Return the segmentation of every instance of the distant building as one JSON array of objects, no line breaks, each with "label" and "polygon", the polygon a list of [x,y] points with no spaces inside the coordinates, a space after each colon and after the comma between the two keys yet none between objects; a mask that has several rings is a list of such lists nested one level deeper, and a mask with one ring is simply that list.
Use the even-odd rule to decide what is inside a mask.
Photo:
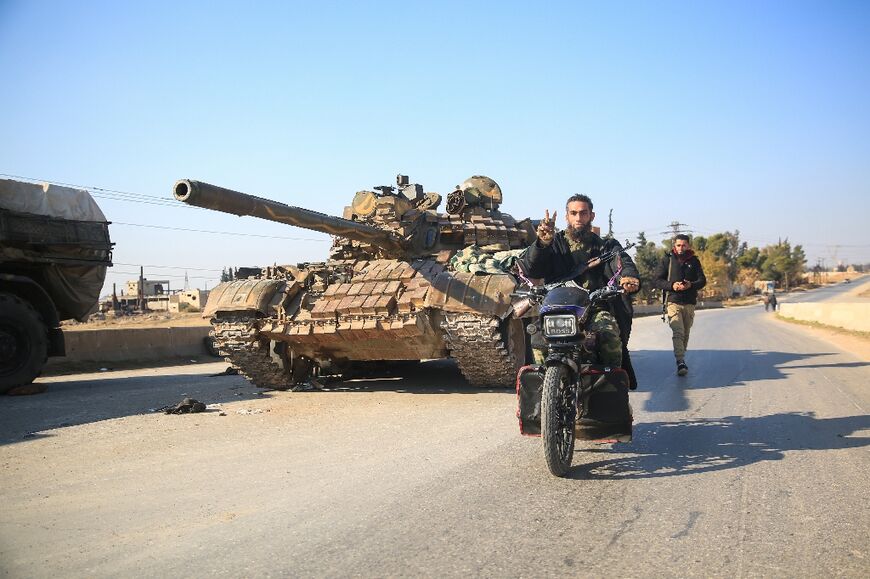
[{"label": "distant building", "polygon": [[[149,280],[145,279],[143,284],[144,294],[147,309],[151,311],[186,312],[202,311],[208,298],[209,291],[196,289],[169,291],[169,280]],[[117,298],[118,308],[123,311],[133,311],[138,309],[139,295],[139,280],[129,280]],[[101,298],[100,310],[105,313],[113,309],[112,295]]]},{"label": "distant building", "polygon": [[[143,294],[147,297],[169,294],[169,288],[170,284],[169,280],[153,280],[143,279]],[[132,296],[138,296],[139,292],[139,279],[126,281],[126,291],[121,293],[129,297]]]},{"label": "distant building", "polygon": [[175,313],[189,311],[202,311],[208,298],[209,291],[196,289],[192,290],[184,290],[174,293],[169,296],[169,311]]}]

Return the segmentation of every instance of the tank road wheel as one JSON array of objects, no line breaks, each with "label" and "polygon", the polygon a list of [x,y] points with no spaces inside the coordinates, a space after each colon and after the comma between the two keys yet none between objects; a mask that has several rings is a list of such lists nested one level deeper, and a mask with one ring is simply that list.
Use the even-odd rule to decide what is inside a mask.
[{"label": "tank road wheel", "polygon": [[220,358],[224,357],[220,354],[217,343],[214,336],[213,330],[209,335],[203,338],[204,348],[207,354],[213,357]]},{"label": "tank road wheel", "polygon": [[552,474],[560,477],[565,475],[572,463],[575,441],[575,434],[574,425],[576,417],[576,405],[573,392],[570,386],[568,371],[563,365],[558,364],[547,368],[544,378],[541,407],[541,428],[543,447],[547,466]]},{"label": "tank road wheel", "polygon": [[48,341],[47,329],[38,312],[28,303],[10,293],[0,293],[0,395],[15,387],[30,384],[41,372],[47,359]]},{"label": "tank road wheel", "polygon": [[268,339],[263,339],[259,334],[258,318],[248,315],[234,315],[230,316],[222,316],[213,320],[213,336],[218,351],[228,362],[257,387],[278,390],[288,390],[294,386],[293,376],[273,359],[271,343]]},{"label": "tank road wheel", "polygon": [[471,385],[483,387],[499,387],[510,388],[515,386],[517,370],[525,364],[527,351],[526,336],[522,320],[511,317],[503,321],[496,317],[471,314],[446,314],[442,327],[446,333],[446,338],[451,357],[457,360],[460,371]]}]

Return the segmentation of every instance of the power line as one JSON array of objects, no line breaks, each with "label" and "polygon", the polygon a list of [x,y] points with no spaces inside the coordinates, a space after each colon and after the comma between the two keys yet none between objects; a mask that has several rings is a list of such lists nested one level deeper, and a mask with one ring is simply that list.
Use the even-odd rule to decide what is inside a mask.
[{"label": "power line", "polygon": [[259,238],[289,240],[298,241],[329,242],[329,240],[322,239],[278,236],[269,235],[235,232],[204,230],[154,225],[119,222],[113,221],[112,225],[122,225],[127,226],[151,228],[178,231],[213,234],[220,235],[230,235]]},{"label": "power line", "polygon": [[675,220],[666,226],[671,228],[671,231],[660,232],[660,235],[669,235],[673,238],[680,234],[689,234],[694,232],[690,229],[682,229],[689,227],[688,224],[681,223]]},{"label": "power line", "polygon": [[[140,271],[128,271],[114,270],[113,268],[107,270],[107,277],[111,275],[119,277],[122,276],[134,276],[138,278]],[[184,279],[184,276],[178,275],[169,275],[157,273],[152,274],[148,272],[145,272],[149,275],[159,276],[160,278],[171,279]],[[202,275],[200,276],[187,276],[191,279],[204,279],[209,280],[219,278],[219,275],[210,276],[206,275]]]},{"label": "power line", "polygon": [[105,199],[117,201],[132,202],[143,204],[154,205],[164,207],[193,209],[197,207],[185,204],[180,204],[177,202],[166,199],[147,200],[100,194],[91,192],[92,197],[99,199]]},{"label": "power line", "polygon": [[[107,194],[112,194],[131,198],[130,200],[137,198],[142,198],[162,202],[172,202],[172,200],[165,197],[161,197],[139,193],[125,191],[114,189],[95,186],[87,186],[71,183],[16,175],[0,173],[0,177],[5,177],[13,179],[22,180],[38,183],[45,183],[67,187],[87,190],[92,192],[97,191]],[[173,203],[174,206],[187,206],[181,204]]]},{"label": "power line", "polygon": [[[194,209],[204,209],[199,207],[184,204],[168,198],[93,186],[86,186],[70,183],[9,174],[0,173],[0,177],[4,177],[38,183],[47,183],[62,186],[88,190],[96,198],[139,203],[177,208]],[[238,232],[216,231],[202,230],[155,225],[129,223],[112,221],[112,225],[118,225],[200,233],[223,235],[230,235],[270,239],[276,239],[296,241],[305,241],[324,242],[329,240],[320,239],[243,233]]]},{"label": "power line", "polygon": [[114,262],[115,265],[127,266],[152,268],[169,269],[177,269],[201,271],[213,272],[222,271],[217,269],[211,268],[202,268],[186,266],[156,265],[158,264],[138,264],[128,263]]}]

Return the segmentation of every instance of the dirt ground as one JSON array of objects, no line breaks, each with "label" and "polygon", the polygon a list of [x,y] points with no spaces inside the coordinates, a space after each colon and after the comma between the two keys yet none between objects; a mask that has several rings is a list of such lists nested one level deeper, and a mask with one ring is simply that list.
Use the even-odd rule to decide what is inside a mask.
[{"label": "dirt ground", "polygon": [[94,316],[87,322],[66,321],[61,325],[65,331],[70,331],[121,327],[125,328],[134,327],[152,328],[157,327],[197,327],[210,325],[208,318],[203,318],[201,312],[181,313],[159,312],[148,312],[150,313],[119,316],[107,316],[102,319],[98,319]]}]

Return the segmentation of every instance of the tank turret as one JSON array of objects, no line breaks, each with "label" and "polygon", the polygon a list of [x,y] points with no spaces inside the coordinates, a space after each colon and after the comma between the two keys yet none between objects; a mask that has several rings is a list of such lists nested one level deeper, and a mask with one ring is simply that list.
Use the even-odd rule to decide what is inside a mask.
[{"label": "tank turret", "polygon": [[175,184],[173,192],[176,199],[191,205],[241,216],[252,216],[337,236],[332,252],[333,258],[344,259],[369,256],[403,259],[429,257],[444,251],[453,252],[472,244],[496,250],[525,247],[534,235],[530,221],[517,222],[511,216],[497,211],[502,199],[501,190],[493,180],[483,176],[470,177],[448,197],[448,215],[435,212],[441,201],[438,193],[424,193],[421,185],[409,183],[407,176],[398,175],[396,186],[380,186],[357,192],[341,218],[193,180],[179,180]]}]

